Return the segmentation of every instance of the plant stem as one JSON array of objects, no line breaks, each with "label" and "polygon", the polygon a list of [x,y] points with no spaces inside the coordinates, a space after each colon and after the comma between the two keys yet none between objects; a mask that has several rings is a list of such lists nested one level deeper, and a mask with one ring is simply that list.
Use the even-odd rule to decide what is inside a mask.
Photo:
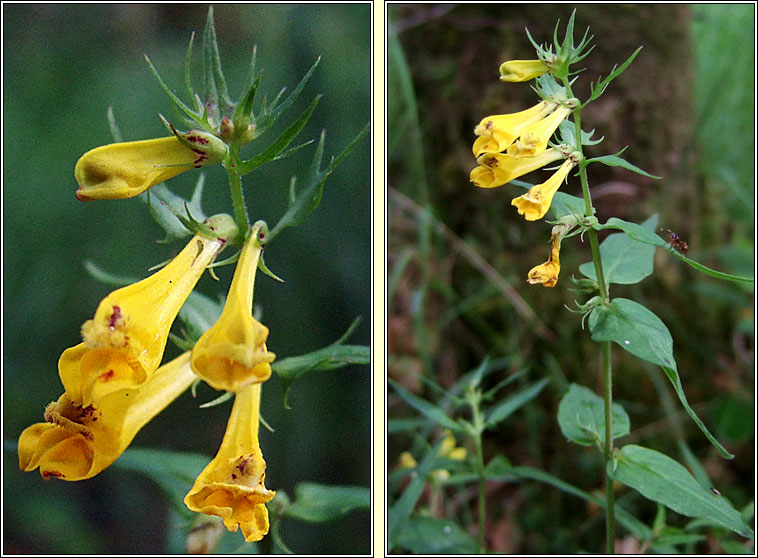
[{"label": "plant stem", "polygon": [[612,457],[613,445],[612,390],[612,371],[611,348],[610,341],[602,342],[603,350],[604,407],[605,419],[605,441],[604,445],[605,481],[606,503],[606,553],[613,554],[615,546],[615,510],[613,486],[613,481],[609,476],[607,466]]},{"label": "plant stem", "polygon": [[484,463],[483,456],[481,431],[475,438],[476,461],[476,465],[478,480],[478,526],[477,553],[480,554],[484,552],[484,528],[486,512],[486,495],[485,490],[486,484],[486,480],[484,472]]},{"label": "plant stem", "polygon": [[241,177],[236,171],[234,167],[235,162],[239,162],[239,157],[234,154],[230,157],[231,164],[225,166],[227,172],[233,206],[234,219],[239,231],[239,236],[238,240],[243,241],[250,227],[241,186]]},{"label": "plant stem", "polygon": [[[613,480],[609,477],[607,466],[611,459],[613,450],[612,380],[612,358],[610,341],[602,342],[603,367],[603,391],[605,426],[603,452],[604,464],[606,503],[606,554],[614,554],[615,546],[615,508],[613,488]],[[608,288],[605,281],[596,230],[591,228],[587,231],[600,294],[605,304],[611,303]],[[580,164],[580,176],[585,207],[585,216],[593,216],[593,209],[586,171],[586,167]],[[576,148],[583,157],[581,141],[581,105],[573,114],[575,126]],[[569,96],[573,96],[569,82],[565,78],[564,85]]]}]

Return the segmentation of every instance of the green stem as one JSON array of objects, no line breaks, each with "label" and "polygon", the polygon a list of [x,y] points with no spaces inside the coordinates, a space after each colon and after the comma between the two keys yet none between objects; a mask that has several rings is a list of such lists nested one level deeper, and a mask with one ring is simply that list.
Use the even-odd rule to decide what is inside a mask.
[{"label": "green stem", "polygon": [[[614,554],[615,546],[615,509],[613,487],[613,480],[609,477],[607,465],[611,459],[613,450],[612,382],[612,362],[610,341],[602,342],[603,366],[603,387],[605,426],[603,452],[604,461],[606,504],[606,554]],[[587,231],[600,294],[606,304],[610,302],[609,290],[605,281],[596,230],[591,228]],[[592,202],[587,177],[586,168],[580,162],[580,177],[585,205],[585,216],[593,216]],[[580,154],[580,161],[584,160],[581,142],[581,105],[573,114],[577,144],[575,147]],[[563,79],[564,85],[569,97],[574,97],[567,79]]]},{"label": "green stem", "polygon": [[605,422],[605,441],[604,445],[605,481],[606,503],[606,554],[614,554],[615,528],[615,514],[613,484],[613,480],[609,477],[607,465],[610,461],[612,456],[613,446],[612,389],[612,373],[611,344],[609,340],[602,343],[603,351],[604,404]]},{"label": "green stem", "polygon": [[478,526],[477,553],[480,554],[484,552],[484,527],[486,515],[486,495],[485,491],[486,485],[486,478],[484,472],[484,463],[483,456],[481,431],[475,438],[476,461],[476,465],[478,480]]},{"label": "green stem", "polygon": [[225,166],[229,182],[231,195],[233,206],[234,219],[239,229],[239,240],[241,244],[250,227],[250,223],[247,214],[241,184],[241,177],[236,171],[234,167],[235,163],[239,164],[239,157],[233,153],[229,160],[231,163]]}]

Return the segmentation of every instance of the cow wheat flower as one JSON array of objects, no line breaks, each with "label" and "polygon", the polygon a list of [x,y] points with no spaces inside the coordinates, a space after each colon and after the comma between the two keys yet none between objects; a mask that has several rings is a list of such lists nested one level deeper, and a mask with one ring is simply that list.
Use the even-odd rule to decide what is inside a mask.
[{"label": "cow wheat flower", "polygon": [[49,404],[44,413],[45,422],[29,426],[21,434],[18,444],[19,467],[26,472],[39,468],[42,478],[58,478],[69,481],[83,480],[95,476],[115,461],[127,447],[141,428],[191,385],[196,379],[189,365],[189,351],[157,370],[147,381],[137,388],[115,391],[101,398],[97,405],[84,404],[66,391],[58,400]]},{"label": "cow wheat flower", "polygon": [[475,141],[472,148],[474,156],[478,157],[483,153],[496,153],[504,151],[518,138],[522,130],[539,121],[549,114],[556,108],[557,104],[547,101],[543,101],[529,109],[516,113],[484,117],[475,128],[474,132],[478,137]]},{"label": "cow wheat flower", "polygon": [[269,330],[252,316],[254,282],[262,247],[258,238],[259,228],[254,226],[248,239],[241,252],[223,311],[217,322],[201,336],[193,349],[191,363],[196,374],[215,389],[237,392],[248,384],[267,381],[271,374],[270,363],[275,359],[275,355],[267,350],[265,343]]},{"label": "cow wheat flower", "polygon": [[470,181],[480,188],[492,188],[500,186],[562,158],[562,154],[557,150],[550,148],[532,156],[515,157],[507,153],[485,153],[477,159],[478,166],[470,172]]},{"label": "cow wheat flower", "polygon": [[203,272],[223,248],[228,237],[237,229],[228,215],[218,215],[205,222],[223,236],[213,239],[197,234],[172,261],[156,273],[134,284],[115,290],[101,301],[92,319],[85,322],[82,327],[83,342],[64,351],[59,360],[59,373],[65,390],[71,398],[86,407],[102,396],[119,389],[136,387],[144,383],[160,364],[172,323]]},{"label": "cow wheat flower", "polygon": [[576,163],[572,158],[567,158],[559,169],[545,182],[531,187],[526,193],[512,200],[512,204],[518,209],[519,214],[524,216],[527,221],[534,221],[540,219],[546,214],[550,207],[552,200],[568,173]]},{"label": "cow wheat flower", "polygon": [[535,78],[548,72],[548,67],[540,60],[513,60],[502,63],[499,69],[500,75],[500,80],[506,82],[523,82]]},{"label": "cow wheat flower", "polygon": [[223,440],[216,456],[198,477],[184,501],[188,508],[193,511],[221,517],[227,529],[234,533],[240,528],[247,543],[257,541],[267,534],[269,529],[268,511],[265,504],[275,496],[275,492],[267,489],[264,485],[266,464],[263,458],[258,438],[260,397],[262,384],[255,382],[237,393]]},{"label": "cow wheat flower", "polygon": [[554,287],[557,283],[560,270],[560,260],[559,255],[561,242],[564,235],[571,229],[571,225],[563,224],[558,224],[553,227],[551,234],[551,246],[549,258],[545,263],[536,266],[529,271],[527,280],[531,284],[541,284],[545,287]]}]

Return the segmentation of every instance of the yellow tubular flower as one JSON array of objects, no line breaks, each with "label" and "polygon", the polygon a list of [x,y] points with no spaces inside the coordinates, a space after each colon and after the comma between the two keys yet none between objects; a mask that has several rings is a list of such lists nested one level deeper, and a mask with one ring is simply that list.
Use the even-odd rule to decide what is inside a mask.
[{"label": "yellow tubular flower", "polygon": [[562,121],[574,110],[565,106],[561,106],[544,118],[533,124],[523,131],[519,139],[508,147],[508,154],[515,157],[532,156],[546,150],[548,142]]},{"label": "yellow tubular flower", "polygon": [[554,233],[551,238],[551,249],[548,261],[531,269],[527,279],[530,284],[541,284],[545,287],[553,287],[556,285],[560,271],[560,265],[559,254],[562,235]]},{"label": "yellow tubular flower", "polygon": [[202,335],[193,349],[191,363],[196,374],[215,389],[237,392],[249,384],[267,381],[271,374],[270,364],[275,359],[275,355],[267,350],[265,343],[269,330],[252,316],[252,307],[255,276],[262,248],[258,240],[259,228],[253,227],[252,232],[241,253],[222,314],[216,323]]},{"label": "yellow tubular flower", "polygon": [[531,108],[517,113],[485,117],[475,128],[475,133],[478,137],[475,141],[472,148],[475,157],[477,157],[483,153],[495,153],[502,152],[518,138],[522,130],[540,120],[556,108],[556,104],[551,102],[543,101]]},{"label": "yellow tubular flower", "polygon": [[506,82],[524,82],[542,75],[549,70],[541,60],[513,60],[502,63],[500,67],[500,80]]},{"label": "yellow tubular flower", "polygon": [[221,139],[210,133],[194,130],[187,132],[174,131],[176,136],[139,141],[110,144],[93,149],[83,155],[78,161],[75,167],[75,177],[79,185],[76,196],[80,201],[90,201],[98,199],[118,199],[134,197],[153,186],[192,168],[214,164],[222,160],[228,152],[228,147]]},{"label": "yellow tubular flower", "polygon": [[201,473],[184,500],[188,508],[193,511],[221,517],[228,531],[235,532],[241,527],[245,540],[251,542],[260,540],[268,533],[269,527],[268,513],[265,504],[275,496],[275,492],[265,488],[265,463],[259,446],[258,435],[261,383],[255,383],[248,386],[236,395],[224,437],[217,455]]},{"label": "yellow tubular flower", "polygon": [[121,390],[103,397],[96,407],[91,405],[84,406],[73,400],[67,392],[45,409],[45,422],[35,424],[23,430],[18,443],[19,467],[26,472],[39,468],[42,477],[48,479],[53,477],[74,481],[91,478],[112,464],[124,451],[141,428],[191,385],[195,378],[189,365],[189,351],[157,370],[153,376],[139,388]]},{"label": "yellow tubular flower", "polygon": [[[168,265],[146,279],[114,291],[101,301],[92,320],[86,321],[82,327],[83,342],[64,351],[59,360],[59,374],[66,392],[73,399],[86,407],[104,395],[119,389],[136,387],[145,382],[161,363],[169,331],[177,314],[205,269],[223,248],[228,236],[211,240],[198,234]],[[207,220],[208,226],[221,230],[233,226],[231,216],[221,215]]]},{"label": "yellow tubular flower", "polygon": [[498,187],[514,179],[529,173],[557,160],[562,157],[561,153],[551,148],[531,157],[514,157],[508,154],[492,153],[485,153],[477,159],[479,166],[472,170],[470,174],[470,181],[479,187],[486,188]]},{"label": "yellow tubular flower", "polygon": [[556,172],[544,183],[533,186],[524,194],[512,200],[512,205],[516,207],[520,215],[524,215],[525,219],[529,221],[534,221],[542,218],[546,214],[550,207],[553,198],[568,173],[575,164],[571,158],[568,158]]},{"label": "yellow tubular flower", "polygon": [[76,196],[80,201],[90,201],[98,199],[119,199],[133,197],[153,186],[194,167],[198,155],[185,145],[175,136],[162,138],[111,144],[96,148],[84,154],[78,161],[75,167],[75,177],[79,185]]}]

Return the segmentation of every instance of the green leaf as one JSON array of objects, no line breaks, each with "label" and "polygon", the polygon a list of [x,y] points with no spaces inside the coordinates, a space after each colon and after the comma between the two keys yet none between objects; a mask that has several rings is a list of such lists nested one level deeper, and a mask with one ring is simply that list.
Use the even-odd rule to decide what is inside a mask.
[{"label": "green leaf", "polygon": [[694,478],[685,467],[669,457],[656,451],[636,445],[627,445],[622,448],[607,465],[608,474],[612,478],[640,492],[644,497],[662,504],[676,512],[690,517],[706,519],[729,529],[745,537],[753,537],[753,533],[743,517],[726,499],[703,488]]},{"label": "green leaf", "polygon": [[[625,233],[616,233],[608,236],[600,245],[600,254],[606,283],[627,284],[636,284],[653,273],[654,247],[633,239]],[[597,282],[597,278],[593,262],[588,262],[580,265],[579,270],[585,276]],[[658,222],[657,214],[652,216],[640,226],[651,232],[655,230]]]},{"label": "green leaf", "polygon": [[605,224],[598,224],[593,227],[598,230],[609,229],[619,229],[624,231],[633,239],[662,248],[697,270],[715,278],[738,282],[753,283],[754,279],[751,277],[745,277],[729,274],[715,270],[688,258],[669,246],[665,240],[656,234],[645,229],[641,226],[634,223],[627,222],[614,217],[609,219]]},{"label": "green leaf", "polygon": [[185,333],[192,342],[196,342],[204,332],[214,325],[220,316],[224,305],[224,300],[216,301],[205,295],[197,291],[193,291],[189,296],[178,313],[178,318],[183,322],[186,329]]},{"label": "green leaf", "polygon": [[452,419],[441,409],[432,403],[416,396],[406,390],[394,381],[389,378],[388,382],[399,396],[410,406],[430,419],[444,427],[456,432],[462,431],[461,425]]},{"label": "green leaf", "polygon": [[415,475],[410,475],[410,480],[402,494],[395,503],[388,507],[387,518],[387,544],[390,551],[396,546],[396,538],[402,527],[408,520],[424,490],[427,478],[437,463],[442,440],[440,440],[434,447],[430,448],[421,461],[415,468]]},{"label": "green leaf", "polygon": [[[605,427],[604,402],[602,398],[586,387],[572,383],[560,402],[557,417],[562,433],[568,440],[581,445],[604,447]],[[612,406],[613,422],[613,439],[629,434],[630,430],[630,423],[628,415],[621,405],[613,402]]]},{"label": "green leaf", "polygon": [[370,510],[371,504],[371,494],[368,488],[353,486],[334,486],[311,483],[299,483],[295,489],[295,501],[285,509],[283,516],[310,522],[326,522],[335,520],[354,510]]},{"label": "green leaf", "polygon": [[608,76],[596,85],[590,83],[591,93],[590,99],[584,103],[585,105],[591,101],[596,99],[601,96],[610,82],[623,72],[630,65],[642,48],[641,46],[619,67],[613,69],[609,76]]},{"label": "green leaf", "polygon": [[432,517],[414,516],[405,521],[399,530],[395,539],[396,546],[408,550],[413,553],[422,555],[443,554],[476,554],[476,543],[473,537],[452,520]]},{"label": "green leaf", "polygon": [[119,287],[137,282],[140,279],[128,276],[117,275],[104,270],[92,261],[87,260],[83,263],[86,270],[93,278],[107,285],[115,286]]},{"label": "green leaf", "polygon": [[491,428],[508,417],[514,412],[538,395],[548,382],[547,377],[529,387],[522,390],[502,400],[488,411],[485,418],[485,422],[486,428]]},{"label": "green leaf", "polygon": [[[145,58],[153,75],[157,80],[159,85],[174,103],[179,108],[193,121],[200,123],[202,123],[200,114],[196,113],[190,108],[165,84],[147,55],[145,55]],[[208,129],[206,130],[212,132],[212,130]]]},{"label": "green leaf", "polygon": [[241,175],[247,174],[262,164],[275,160],[293,140],[306,124],[319,101],[322,96],[318,95],[313,100],[307,110],[276,139],[273,144],[264,151],[251,159],[238,165],[237,172]]},{"label": "green leaf", "polygon": [[712,435],[690,406],[684,393],[676,368],[673,352],[673,341],[665,324],[652,312],[636,302],[622,298],[615,298],[609,305],[596,307],[590,315],[589,325],[593,341],[612,341],[639,358],[660,366],[671,382],[684,408],[706,437],[717,449],[722,456],[728,458],[733,457]]},{"label": "green leaf", "polygon": [[322,132],[310,169],[306,187],[296,194],[295,200],[269,233],[269,240],[273,239],[279,232],[285,228],[299,225],[308,215],[317,208],[320,203],[325,182],[328,177],[345,157],[369,131],[371,124],[367,124],[363,129],[340,154],[330,162],[326,169],[322,170],[320,168],[323,153],[324,133]]},{"label": "green leaf", "polygon": [[218,51],[212,5],[209,9],[203,34],[202,60],[203,74],[203,97],[204,107],[210,120],[214,121],[218,121],[220,116],[219,107],[219,98],[215,80],[216,72],[216,54]]},{"label": "green leaf", "polygon": [[166,237],[158,242],[166,243],[189,236],[193,233],[181,222],[188,210],[198,221],[204,221],[206,217],[201,206],[201,199],[204,183],[204,174],[200,174],[191,200],[187,200],[181,196],[175,194],[163,183],[157,185],[136,197],[148,205],[148,210],[156,222],[166,233]]},{"label": "green leaf", "polygon": [[133,447],[127,449],[111,467],[116,470],[120,470],[136,472],[144,475],[156,482],[167,497],[173,508],[182,516],[186,518],[191,517],[193,514],[182,501],[193,485],[196,478],[212,459],[200,454]]},{"label": "green leaf", "polygon": [[287,110],[297,98],[320,62],[321,58],[320,55],[311,67],[302,78],[300,82],[292,92],[282,104],[278,106],[272,106],[270,110],[270,116],[272,124],[285,110]]},{"label": "green leaf", "polygon": [[662,177],[650,174],[622,158],[617,155],[608,155],[585,160],[581,165],[586,166],[592,163],[600,163],[614,167],[618,166],[647,177],[657,179],[661,179]]}]

